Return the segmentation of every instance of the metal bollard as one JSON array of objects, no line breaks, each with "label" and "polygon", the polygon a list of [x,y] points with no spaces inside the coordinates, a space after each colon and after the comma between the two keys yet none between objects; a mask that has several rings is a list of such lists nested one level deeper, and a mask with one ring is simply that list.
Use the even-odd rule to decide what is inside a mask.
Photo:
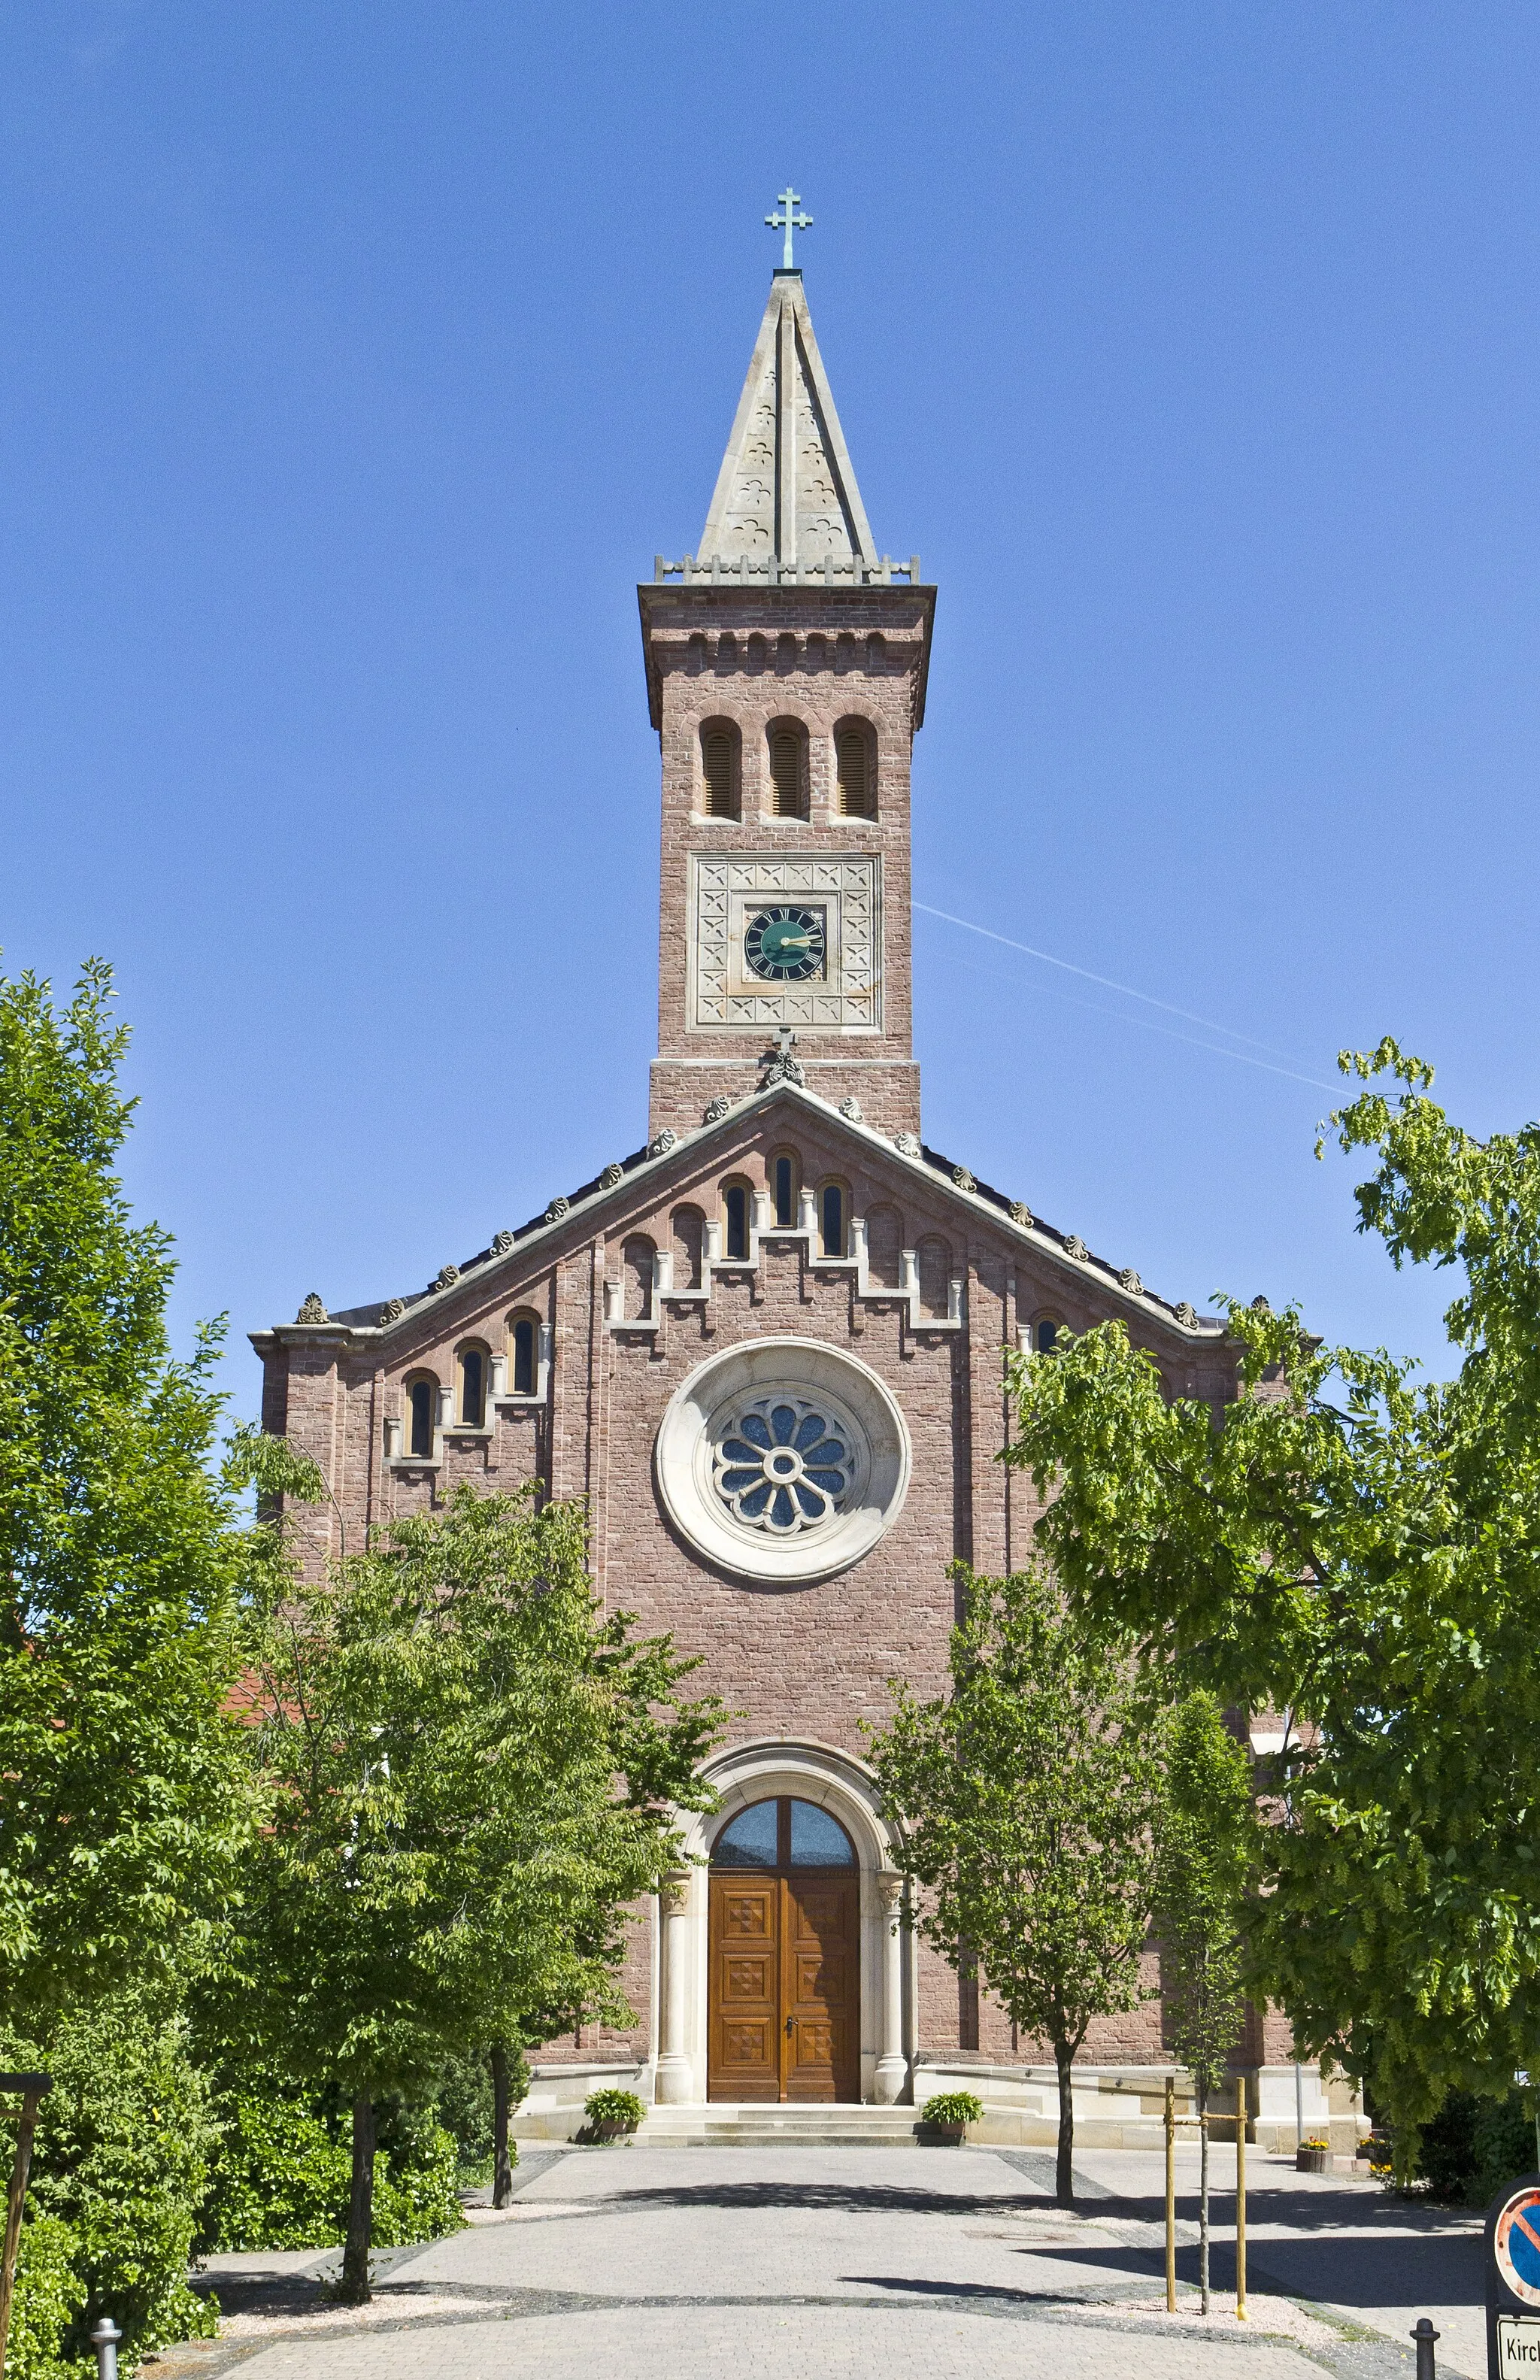
[{"label": "metal bollard", "polygon": [[1434,2327],[1429,2318],[1425,2315],[1419,2318],[1410,2334],[1415,2344],[1416,2353],[1416,2380],[1437,2380],[1435,2344],[1441,2336]]},{"label": "metal bollard", "polygon": [[98,2380],[117,2380],[117,2345],[123,2335],[107,2315],[103,2315],[89,2337],[97,2355]]}]

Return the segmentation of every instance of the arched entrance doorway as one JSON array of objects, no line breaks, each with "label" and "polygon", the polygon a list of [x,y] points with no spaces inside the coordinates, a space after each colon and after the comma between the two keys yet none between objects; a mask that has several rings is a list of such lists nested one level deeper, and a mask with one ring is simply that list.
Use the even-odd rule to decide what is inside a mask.
[{"label": "arched entrance doorway", "polygon": [[750,1803],[731,1819],[712,1846],[709,1878],[708,2096],[712,2100],[825,2102],[859,2100],[860,2093],[860,1881],[855,1849],[843,1826],[825,1807],[782,1794]]}]

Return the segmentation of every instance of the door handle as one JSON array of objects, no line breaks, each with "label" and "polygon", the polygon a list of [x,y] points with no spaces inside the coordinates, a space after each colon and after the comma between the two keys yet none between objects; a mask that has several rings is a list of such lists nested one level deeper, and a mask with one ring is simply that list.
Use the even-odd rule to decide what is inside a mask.
[{"label": "door handle", "polygon": [[788,2038],[792,2036],[794,2027],[794,2019],[789,2015],[785,2020],[784,2030],[785,2034]]}]

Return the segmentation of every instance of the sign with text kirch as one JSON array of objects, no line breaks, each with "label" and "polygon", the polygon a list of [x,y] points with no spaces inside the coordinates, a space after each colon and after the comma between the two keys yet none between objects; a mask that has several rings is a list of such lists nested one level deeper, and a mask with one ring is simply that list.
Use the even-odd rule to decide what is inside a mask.
[{"label": "sign with text kirch", "polygon": [[1540,2172],[1516,2180],[1495,2200],[1486,2218],[1486,2296],[1489,2380],[1498,2380],[1501,2375],[1529,2375],[1529,2380],[1540,2380]]}]

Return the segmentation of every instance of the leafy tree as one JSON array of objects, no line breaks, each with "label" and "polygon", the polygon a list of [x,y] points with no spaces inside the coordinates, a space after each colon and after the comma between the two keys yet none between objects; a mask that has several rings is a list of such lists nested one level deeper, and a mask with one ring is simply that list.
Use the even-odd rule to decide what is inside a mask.
[{"label": "leafy tree", "polygon": [[1194,2075],[1200,2140],[1200,2281],[1203,2313],[1209,2311],[1209,2175],[1207,2101],[1223,2084],[1243,2016],[1243,1919],[1255,1832],[1250,1761],[1228,1730],[1216,1697],[1200,1690],[1181,1701],[1165,1723],[1166,1779],[1158,1827],[1154,1914],[1158,1937],[1167,2038],[1175,2056]]},{"label": "leafy tree", "polygon": [[1318,2051],[1370,2082],[1409,2162],[1417,2131],[1452,2086],[1501,2097],[1517,2071],[1540,2072],[1540,1665],[1533,1656],[1540,1577],[1540,1126],[1477,1142],[1428,1097],[1432,1071],[1390,1042],[1340,1062],[1371,1087],[1330,1119],[1341,1148],[1371,1152],[1376,1169],[1356,1191],[1360,1230],[1380,1236],[1394,1262],[1459,1269],[1464,1281],[1445,1318],[1460,1367],[1450,1381],[1428,1384],[1385,1354],[1321,1346],[1296,1313],[1227,1306],[1243,1371],[1241,1397],[1217,1416],[1203,1403],[1166,1402],[1153,1366],[1115,1323],[1012,1367],[1021,1422],[1012,1455],[1053,1499],[1037,1531],[1073,1609],[1114,1618],[1135,1633],[1150,1663],[1181,1662],[1229,1705],[1288,1714],[1288,1743],[1275,1772],[1277,1824],[1265,1831],[1253,1946],[1255,1977],[1288,2011],[1302,2055]]},{"label": "leafy tree", "polygon": [[203,1956],[233,1885],[250,1815],[225,1694],[239,1664],[238,1558],[227,1492],[208,1468],[219,1406],[209,1378],[219,1332],[205,1330],[190,1364],[171,1360],[164,1316],[173,1266],[167,1236],[154,1225],[133,1225],[115,1170],[134,1107],[117,1084],[127,1032],[112,1022],[110,970],[91,961],[63,1010],[34,976],[0,983],[0,1573],[9,1584],[0,1607],[0,2015],[43,2046],[67,2010],[152,1978],[171,1983]]},{"label": "leafy tree", "polygon": [[352,2184],[342,2289],[356,2302],[367,2299],[376,2104],[388,2092],[420,2093],[445,2058],[518,2034],[522,2011],[548,2003],[622,2017],[612,1980],[625,1904],[651,1888],[677,1853],[670,1806],[700,1807],[709,1796],[695,1773],[720,1724],[716,1700],[681,1701],[682,1662],[667,1639],[635,1642],[628,1615],[599,1616],[588,1580],[583,1512],[561,1501],[536,1509],[531,1496],[479,1498],[467,1487],[441,1512],[394,1523],[382,1546],[350,1558],[322,1580],[288,1580],[250,1681],[254,1754],[272,1798],[272,1820],[252,1860],[244,1985],[227,1997],[224,2019],[297,2073],[339,2087],[352,2103]]},{"label": "leafy tree", "polygon": [[1149,1922],[1160,1763],[1117,1649],[1066,1617],[1053,1585],[1037,1570],[995,1581],[956,1566],[964,1608],[951,1644],[951,1693],[924,1703],[895,1680],[896,1715],[872,1740],[872,1758],[886,1803],[904,1828],[895,1858],[929,1890],[919,1928],[953,1965],[965,1952],[981,1962],[989,1989],[1024,2034],[1050,2041],[1057,2070],[1060,2109],[1056,2187],[1060,2204],[1073,2204],[1073,2061],[1093,2018],[1129,2010],[1141,1999],[1140,1958]]}]

